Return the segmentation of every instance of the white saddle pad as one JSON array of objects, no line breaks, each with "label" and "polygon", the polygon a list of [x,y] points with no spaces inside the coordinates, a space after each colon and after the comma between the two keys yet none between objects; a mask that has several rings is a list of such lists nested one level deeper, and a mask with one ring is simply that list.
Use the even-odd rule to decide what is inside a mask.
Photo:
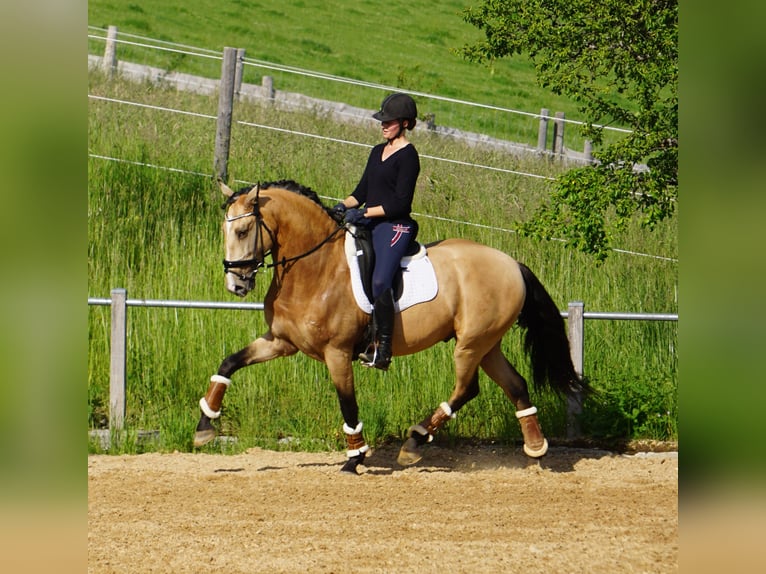
[{"label": "white saddle pad", "polygon": [[[403,258],[401,262],[403,283],[403,291],[399,300],[395,301],[395,311],[400,312],[416,304],[428,301],[434,298],[438,292],[438,286],[433,266],[426,253],[425,247],[421,243],[419,252],[413,256]],[[355,299],[359,307],[366,313],[372,313],[373,307],[364,291],[358,260],[362,253],[357,251],[353,233],[356,229],[349,225],[351,233],[346,233],[345,244],[345,253],[350,270],[352,287]]]}]

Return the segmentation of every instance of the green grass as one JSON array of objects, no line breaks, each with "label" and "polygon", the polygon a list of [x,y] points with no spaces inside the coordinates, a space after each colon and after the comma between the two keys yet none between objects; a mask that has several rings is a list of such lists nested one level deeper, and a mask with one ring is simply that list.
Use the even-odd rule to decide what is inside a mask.
[{"label": "green grass", "polygon": [[[221,53],[224,47],[244,48],[247,59],[264,61],[454,99],[538,114],[542,108],[565,112],[567,119],[583,120],[574,102],[537,86],[533,63],[523,56],[494,62],[490,67],[465,61],[455,51],[482,38],[481,32],[463,21],[461,13],[469,3],[451,0],[437,2],[393,0],[384,4],[373,2],[238,1],[225,3],[203,0],[193,2],[136,0],[129,2],[93,0],[88,3],[88,26],[105,29],[110,25],[117,25],[119,32]],[[538,120],[526,116],[476,108],[422,97],[418,99],[420,115],[434,114],[437,124],[486,134],[531,145],[537,142]],[[275,88],[345,103],[367,109],[375,109],[385,94],[379,89],[367,89],[248,65],[244,67],[243,82],[260,85],[263,74],[273,76]],[[118,59],[220,79],[220,60],[120,43],[117,48]],[[584,143],[575,124],[566,126],[566,147],[582,151]],[[88,40],[89,54],[102,55],[106,43],[98,38]],[[145,42],[122,35],[120,39],[141,43]],[[107,33],[90,30],[103,38]]]},{"label": "green grass", "polygon": [[[234,301],[224,287],[221,265],[220,194],[208,177],[92,158],[88,162],[88,257],[89,297],[108,297],[111,288],[126,287],[129,298]],[[526,263],[536,273],[562,310],[568,301],[585,300],[586,310],[677,313],[677,263],[615,252],[602,266],[557,242],[520,238],[511,230],[547,196],[545,180],[424,159],[415,201],[423,242],[456,236],[471,238],[498,248]],[[200,399],[222,359],[266,330],[262,312],[143,308],[128,309],[127,416],[128,439],[113,445],[111,452],[190,449]],[[585,373],[601,394],[585,405],[582,422],[587,436],[612,440],[635,438],[677,439],[677,323],[586,321]],[[324,365],[301,355],[237,371],[224,404],[221,431],[238,439],[236,444],[214,443],[207,451],[230,452],[258,445],[277,449],[343,449],[342,423],[335,393]],[[97,100],[89,100],[89,153],[204,174],[212,173],[215,121]],[[289,178],[316,189],[328,205],[353,189],[369,151],[365,148],[235,124],[232,136],[230,178],[253,182]],[[398,438],[449,396],[454,381],[450,342],[413,356],[397,358],[388,374],[356,367],[358,397],[367,440],[372,444]],[[440,439],[518,440],[521,435],[510,404],[495,385],[482,375],[481,394],[445,427]],[[102,428],[106,422],[109,398],[109,307],[89,307],[88,428]],[[358,142],[376,143],[378,130],[335,122],[310,114],[286,113],[254,105],[236,104],[235,118]],[[453,158],[525,172],[554,175],[563,168],[558,163],[506,155],[419,132],[412,135],[421,155]],[[110,80],[91,72],[89,93],[164,107],[215,115],[217,98]],[[631,251],[677,257],[675,218],[649,233],[634,224],[615,240],[615,245]],[[566,436],[565,404],[532,390],[548,437]],[[507,357],[528,377],[528,364],[521,351],[521,334],[516,328],[503,340]],[[261,301],[271,275],[260,274],[250,301]],[[160,430],[159,440],[133,441],[139,430]]]}]

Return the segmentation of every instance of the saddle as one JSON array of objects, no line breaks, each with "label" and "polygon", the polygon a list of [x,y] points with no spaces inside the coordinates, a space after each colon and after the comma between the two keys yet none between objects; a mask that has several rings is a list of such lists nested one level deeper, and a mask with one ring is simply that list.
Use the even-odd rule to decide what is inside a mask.
[{"label": "saddle", "polygon": [[[428,301],[436,297],[438,290],[436,275],[425,246],[416,242],[411,242],[406,256],[402,258],[393,283],[395,312],[400,312],[411,306]],[[372,314],[373,306],[371,288],[374,257],[370,231],[356,228],[356,226],[349,226],[346,234],[344,249],[351,276],[351,286],[355,301],[361,310],[368,314]]]}]

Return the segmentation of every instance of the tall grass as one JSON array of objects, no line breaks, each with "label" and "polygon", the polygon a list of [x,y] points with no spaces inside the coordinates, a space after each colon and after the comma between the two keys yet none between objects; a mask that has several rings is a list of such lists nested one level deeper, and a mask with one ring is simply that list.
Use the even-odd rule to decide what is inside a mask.
[{"label": "tall grass", "polygon": [[[130,298],[198,300],[233,300],[223,287],[220,227],[222,198],[209,177],[90,157],[88,164],[88,240],[89,296],[105,297],[113,287],[125,287]],[[505,251],[524,262],[535,272],[562,309],[572,300],[584,300],[587,311],[676,312],[677,263],[616,252],[601,266],[559,242],[524,239],[510,231],[545,198],[549,185],[541,179],[424,159],[414,206],[424,242],[455,236],[471,238]],[[127,376],[127,429],[160,429],[159,443],[142,443],[141,449],[190,449],[200,399],[222,359],[267,330],[262,313],[245,311],[129,308]],[[585,372],[600,396],[586,403],[581,425],[588,436],[619,440],[633,438],[677,439],[676,323],[586,321]],[[324,365],[301,355],[254,366],[236,373],[225,402],[220,430],[238,439],[237,445],[217,442],[206,449],[224,451],[258,445],[276,448],[329,449],[344,447],[336,394]],[[215,123],[210,120],[91,99],[89,113],[89,152],[93,154],[205,174],[212,171]],[[368,149],[235,124],[229,171],[232,179],[255,182],[289,178],[315,189],[329,203],[348,194],[357,183]],[[402,434],[449,396],[453,385],[452,344],[446,342],[415,356],[397,358],[388,374],[355,367],[358,397],[367,440],[374,444]],[[481,393],[443,430],[442,441],[463,438],[510,441],[521,438],[511,405],[497,387],[482,374]],[[88,428],[102,428],[107,422],[109,395],[109,307],[90,307],[89,316]],[[555,175],[563,166],[543,160],[512,156],[440,138],[424,130],[412,134],[421,155],[452,158],[524,172]],[[378,128],[343,124],[312,114],[287,113],[254,105],[237,104],[235,118],[353,141],[377,143]],[[91,72],[89,93],[214,115],[217,99],[103,78]],[[675,219],[650,234],[634,224],[614,243],[625,250],[677,257]],[[552,437],[566,436],[565,404],[532,390],[545,432]],[[521,333],[515,328],[503,341],[507,357],[528,377],[528,364],[521,350]],[[249,300],[261,302],[271,276],[263,271]],[[114,452],[128,448],[124,443],[113,445]]]}]

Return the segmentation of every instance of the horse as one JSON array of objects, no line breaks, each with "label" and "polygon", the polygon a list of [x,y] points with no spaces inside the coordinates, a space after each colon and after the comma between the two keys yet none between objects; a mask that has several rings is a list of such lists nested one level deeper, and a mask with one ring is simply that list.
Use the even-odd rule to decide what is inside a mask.
[{"label": "horse", "polygon": [[[195,448],[212,441],[218,433],[211,421],[221,416],[221,404],[235,372],[244,367],[301,352],[325,364],[337,392],[347,446],[346,459],[340,471],[356,474],[370,447],[365,443],[354,386],[353,364],[368,328],[369,316],[355,301],[343,243],[350,227],[337,220],[312,189],[287,179],[243,188],[235,192],[220,180],[219,185],[225,199],[223,229],[225,257],[223,261],[226,289],[243,298],[253,289],[258,269],[273,267],[273,277],[263,303],[268,331],[225,359],[211,378],[206,395],[199,400],[200,418],[194,437]],[[527,382],[500,350],[502,337],[518,322],[525,332],[524,347],[530,361],[534,386],[552,390],[561,397],[581,397],[592,390],[574,369],[562,316],[542,284],[527,266],[498,250],[469,240],[450,238],[425,245],[438,282],[438,293],[431,299],[395,313],[393,356],[416,353],[454,338],[455,383],[451,395],[421,422],[410,427],[397,459],[400,466],[414,465],[424,457],[424,445],[432,441],[438,430],[479,393],[479,367],[500,387],[514,406],[524,439],[523,450],[531,458],[540,458],[549,450],[528,392]]]}]

